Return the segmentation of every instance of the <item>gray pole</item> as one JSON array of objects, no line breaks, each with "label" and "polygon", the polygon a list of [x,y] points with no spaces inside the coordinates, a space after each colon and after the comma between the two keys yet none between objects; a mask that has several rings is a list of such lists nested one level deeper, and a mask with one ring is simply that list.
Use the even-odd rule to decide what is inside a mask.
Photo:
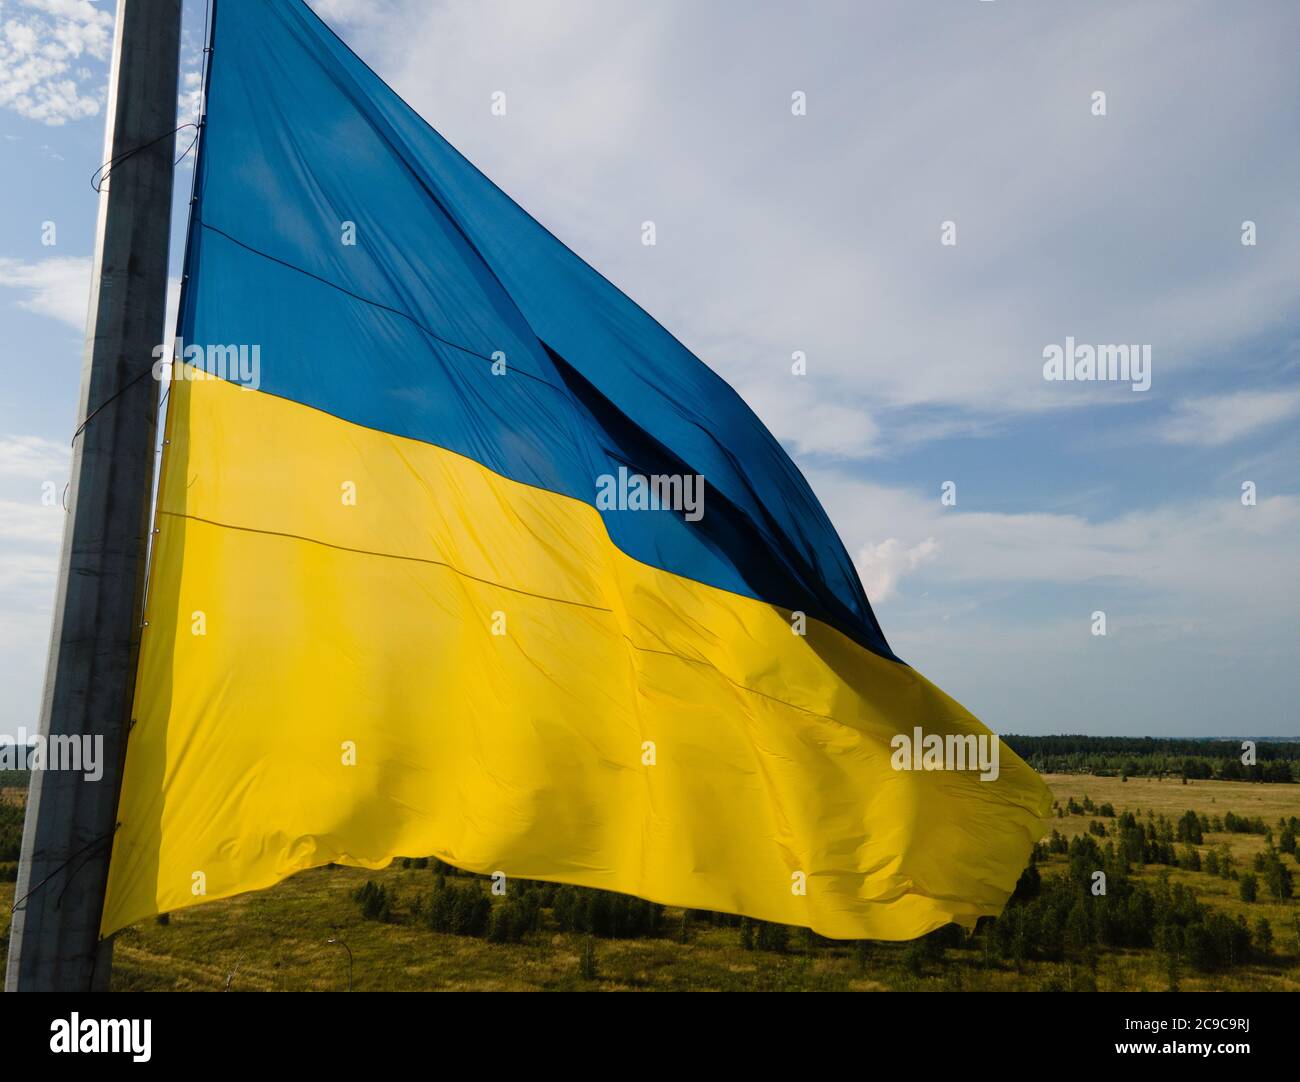
[{"label": "gray pole", "polygon": [[114,165],[101,190],[78,420],[71,467],[70,511],[64,535],[39,731],[47,739],[91,737],[102,741],[102,778],[93,782],[70,770],[33,771],[17,881],[6,980],[6,990],[88,991],[108,988],[112,942],[98,939],[133,691],[149,523],[158,387],[151,374],[154,347],[163,342],[175,139],[159,137],[176,127],[181,0],[119,0],[106,114],[106,162],[152,143]]}]

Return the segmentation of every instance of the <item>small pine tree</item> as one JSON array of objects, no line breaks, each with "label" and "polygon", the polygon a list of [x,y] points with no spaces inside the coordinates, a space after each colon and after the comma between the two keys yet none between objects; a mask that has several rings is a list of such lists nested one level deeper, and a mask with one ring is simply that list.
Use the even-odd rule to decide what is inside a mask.
[{"label": "small pine tree", "polygon": [[597,979],[598,970],[594,936],[588,935],[584,937],[580,955],[580,974],[583,980],[593,981]]},{"label": "small pine tree", "polygon": [[1255,923],[1254,930],[1254,939],[1260,954],[1266,956],[1271,954],[1274,937],[1270,922],[1265,917],[1259,917]]},{"label": "small pine tree", "polygon": [[392,916],[392,903],[385,888],[371,880],[367,880],[365,884],[354,893],[353,897],[360,907],[363,919],[384,922],[390,921]]},{"label": "small pine tree", "polygon": [[1293,896],[1293,878],[1291,872],[1281,861],[1275,853],[1270,853],[1264,868],[1265,883],[1274,899],[1281,901],[1288,901]]},{"label": "small pine tree", "polygon": [[1239,891],[1240,897],[1243,902],[1251,903],[1257,901],[1258,885],[1256,876],[1252,873],[1243,873],[1239,880]]},{"label": "small pine tree", "polygon": [[1084,901],[1081,897],[1075,903],[1068,916],[1065,929],[1065,944],[1068,951],[1080,957],[1092,943],[1093,938]]}]

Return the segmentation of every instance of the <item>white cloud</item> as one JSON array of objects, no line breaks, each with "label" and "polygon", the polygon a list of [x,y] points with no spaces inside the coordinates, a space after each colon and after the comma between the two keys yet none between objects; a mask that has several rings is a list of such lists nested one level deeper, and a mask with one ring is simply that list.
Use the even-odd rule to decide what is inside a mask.
[{"label": "white cloud", "polygon": [[[737,384],[736,389],[755,413],[792,454],[844,457],[867,457],[879,453],[879,428],[867,412],[822,397],[812,391],[802,377],[792,377],[782,386],[751,376],[747,381]],[[782,362],[777,358],[778,370]]]},{"label": "white cloud", "polygon": [[68,477],[70,450],[68,445],[37,436],[9,435],[0,437],[0,478],[17,479],[42,482],[49,480],[63,481]]},{"label": "white cloud", "polygon": [[[193,123],[199,115],[202,98],[202,90],[203,74],[200,68],[181,73],[177,107],[178,124]],[[183,146],[193,141],[193,129],[188,129],[178,134],[178,140]],[[186,159],[190,156],[187,150]]]},{"label": "white cloud", "polygon": [[344,27],[353,28],[390,24],[403,18],[405,13],[391,0],[310,0],[310,6],[327,22],[334,28]]},{"label": "white cloud", "polygon": [[896,538],[890,538],[877,544],[867,544],[860,549],[856,563],[864,587],[873,603],[886,601],[895,595],[899,579],[906,573],[914,570],[935,557],[939,549],[938,543],[930,537],[908,548]]},{"label": "white cloud", "polygon": [[1009,588],[1041,584],[1062,588],[1091,587],[1099,597],[1124,592],[1174,619],[1207,620],[1256,635],[1251,624],[1292,619],[1300,603],[1300,496],[1265,497],[1254,508],[1241,505],[1239,492],[1229,486],[1221,497],[1092,520],[1080,515],[1038,512],[1004,513],[963,509],[959,490],[957,507],[942,507],[937,487],[931,499],[900,489],[853,480],[836,473],[810,470],[809,477],[850,550],[871,554],[858,560],[864,575],[875,574],[889,595],[903,575],[924,571],[927,583],[954,601],[993,597]]},{"label": "white cloud", "polygon": [[1159,428],[1158,435],[1167,443],[1214,447],[1221,446],[1296,415],[1300,410],[1300,390],[1266,392],[1246,391],[1180,401],[1175,404],[1172,414]]},{"label": "white cloud", "polygon": [[[9,500],[0,500],[0,540],[41,547],[48,546],[57,546],[62,537],[66,514],[59,505],[47,506],[41,503],[38,494],[37,498],[24,502]],[[53,560],[54,552],[52,547],[48,551]],[[11,556],[13,552],[5,552],[5,557]]]},{"label": "white cloud", "polygon": [[32,728],[36,718],[49,638],[60,541],[66,516],[60,509],[41,507],[39,503],[20,505],[0,500],[0,635],[0,684],[5,690],[4,710],[0,714],[0,732],[14,731],[20,724]]},{"label": "white cloud", "polygon": [[80,331],[85,329],[90,283],[90,259],[85,257],[55,257],[32,262],[0,257],[0,286],[21,290],[29,295],[18,302],[19,306],[30,311],[57,319]]},{"label": "white cloud", "polygon": [[0,107],[9,108],[30,119],[53,126],[98,114],[104,94],[104,85],[89,85],[94,75],[81,61],[85,55],[106,61],[112,44],[113,15],[85,0],[20,0],[17,6],[0,6]]},{"label": "white cloud", "polygon": [[[88,310],[92,261],[86,257],[54,257],[43,260],[29,261],[0,257],[0,286],[21,291],[28,295],[16,303],[23,309],[56,319],[79,331],[85,331]],[[179,278],[169,278],[165,303],[165,341],[170,342],[179,304]]]},{"label": "white cloud", "polygon": [[69,446],[36,436],[12,435],[0,437],[0,685],[5,688],[4,710],[0,715],[0,733],[35,720],[49,634],[60,547],[68,516],[61,506],[71,457]]}]

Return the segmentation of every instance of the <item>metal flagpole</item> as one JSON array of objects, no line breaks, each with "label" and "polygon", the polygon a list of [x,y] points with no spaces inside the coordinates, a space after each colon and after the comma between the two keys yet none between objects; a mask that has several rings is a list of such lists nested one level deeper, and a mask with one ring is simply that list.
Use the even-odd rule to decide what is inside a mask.
[{"label": "metal flagpole", "polygon": [[115,822],[139,641],[158,399],[153,350],[164,338],[176,114],[181,0],[119,0],[107,104],[105,161],[112,163],[101,189],[77,431],[73,449],[69,513],[64,535],[39,730],[50,761],[74,740],[84,750],[87,737],[98,746],[102,776],[92,781],[83,770],[33,770],[16,889],[6,980],[6,990],[86,991],[107,989],[112,945],[98,937]]}]

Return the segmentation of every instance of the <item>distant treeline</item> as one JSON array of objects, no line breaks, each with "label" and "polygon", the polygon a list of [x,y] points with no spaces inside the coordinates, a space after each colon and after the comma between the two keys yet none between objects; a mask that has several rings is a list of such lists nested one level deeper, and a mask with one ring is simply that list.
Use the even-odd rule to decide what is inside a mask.
[{"label": "distant treeline", "polygon": [[1044,773],[1093,774],[1099,776],[1174,776],[1192,780],[1207,779],[1287,783],[1300,781],[1300,741],[1255,741],[1255,762],[1249,766],[1242,763],[1242,739],[1186,739],[1182,738],[1062,736],[1010,736],[1003,736],[1004,742],[1035,769]]}]

